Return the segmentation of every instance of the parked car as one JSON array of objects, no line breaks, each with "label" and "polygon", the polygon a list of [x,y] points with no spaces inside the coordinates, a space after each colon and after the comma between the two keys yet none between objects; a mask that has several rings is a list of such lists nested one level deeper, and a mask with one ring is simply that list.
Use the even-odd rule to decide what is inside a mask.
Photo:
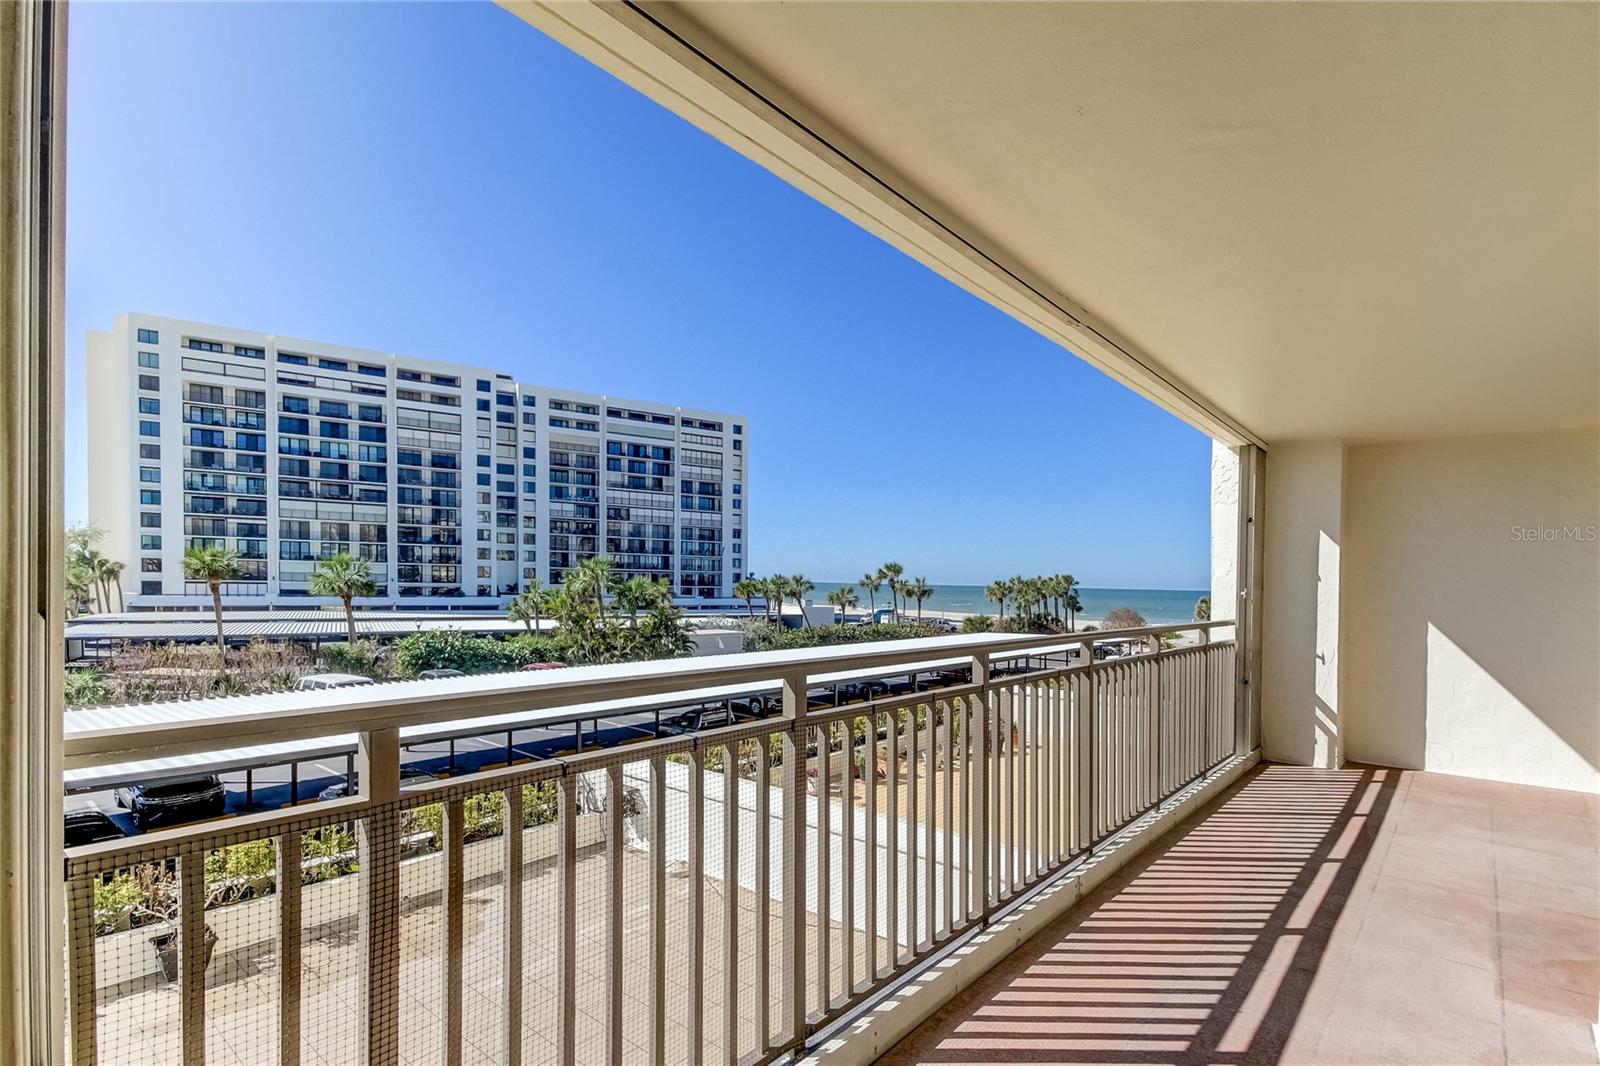
[{"label": "parked car", "polygon": [[220,778],[214,774],[197,774],[126,786],[115,791],[117,804],[131,812],[135,825],[141,830],[196,821],[219,816],[225,812],[226,793]]},{"label": "parked car", "polygon": [[[331,800],[345,797],[350,794],[351,786],[357,783],[358,776],[349,780],[338,782],[325,787],[318,794],[318,800]],[[402,766],[399,781],[401,787],[417,784],[435,779],[433,775],[419,768]]]},{"label": "parked car", "polygon": [[64,818],[64,845],[70,848],[124,837],[126,833],[105,812],[92,805],[66,811]]},{"label": "parked car", "polygon": [[422,671],[417,675],[419,679],[436,679],[460,677],[466,676],[464,672],[456,669],[448,668],[439,668]]},{"label": "parked car", "polygon": [[359,675],[332,673],[324,673],[304,676],[298,679],[295,685],[296,691],[310,691],[367,685],[374,684],[371,678]]}]

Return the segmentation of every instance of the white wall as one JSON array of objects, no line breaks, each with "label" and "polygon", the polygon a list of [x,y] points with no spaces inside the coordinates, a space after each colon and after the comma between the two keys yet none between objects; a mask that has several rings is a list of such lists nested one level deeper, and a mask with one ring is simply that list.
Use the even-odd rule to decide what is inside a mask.
[{"label": "white wall", "polygon": [[1344,447],[1341,442],[1276,445],[1268,453],[1262,562],[1261,741],[1265,759],[1301,765],[1336,767],[1342,763],[1339,657],[1340,653]]},{"label": "white wall", "polygon": [[[1347,754],[1350,759],[1528,784],[1595,791],[1600,760],[1600,552],[1600,432],[1578,431],[1349,448],[1346,467],[1343,568],[1346,609],[1342,682]],[[1279,449],[1272,450],[1272,486],[1282,486]],[[1292,620],[1275,611],[1268,632]],[[1269,560],[1280,544],[1269,540]]]},{"label": "white wall", "polygon": [[1210,480],[1211,490],[1211,510],[1210,533],[1211,540],[1210,591],[1213,619],[1238,619],[1238,514],[1240,487],[1240,463],[1237,449],[1213,440]]}]

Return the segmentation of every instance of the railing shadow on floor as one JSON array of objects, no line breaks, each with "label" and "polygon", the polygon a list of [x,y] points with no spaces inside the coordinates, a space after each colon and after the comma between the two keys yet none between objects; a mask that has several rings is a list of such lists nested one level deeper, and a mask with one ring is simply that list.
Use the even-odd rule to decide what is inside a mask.
[{"label": "railing shadow on floor", "polygon": [[1194,816],[963,993],[881,1059],[886,1063],[1069,1062],[1087,1064],[1162,1063],[1186,1066],[1279,1062],[1399,783],[1400,771],[1371,768],[1333,772],[1265,765]]}]

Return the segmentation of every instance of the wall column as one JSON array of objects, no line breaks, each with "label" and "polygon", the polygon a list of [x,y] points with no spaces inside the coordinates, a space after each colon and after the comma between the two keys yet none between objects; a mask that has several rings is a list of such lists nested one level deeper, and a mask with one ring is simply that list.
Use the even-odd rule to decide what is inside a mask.
[{"label": "wall column", "polygon": [[1339,673],[1345,448],[1341,441],[1275,445],[1270,452],[1262,554],[1260,708],[1263,757],[1295,765],[1336,768],[1343,763],[1344,730],[1339,691]]}]

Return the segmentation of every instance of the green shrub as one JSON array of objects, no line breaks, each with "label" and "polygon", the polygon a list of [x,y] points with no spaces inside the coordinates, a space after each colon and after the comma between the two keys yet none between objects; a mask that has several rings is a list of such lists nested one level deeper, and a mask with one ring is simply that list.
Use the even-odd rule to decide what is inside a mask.
[{"label": "green shrub", "polygon": [[960,626],[960,631],[964,633],[976,633],[993,631],[995,620],[992,616],[981,614],[973,614],[964,618]]},{"label": "green shrub", "polygon": [[94,887],[94,915],[97,931],[104,933],[114,931],[121,927],[144,902],[144,892],[133,876],[125,871],[106,881],[97,883]]},{"label": "green shrub", "polygon": [[247,842],[210,852],[205,858],[205,873],[208,883],[238,878],[255,879],[275,875],[277,855],[274,841],[270,838]]},{"label": "green shrub", "polygon": [[[302,861],[309,867],[307,875],[314,881],[326,881],[357,870],[359,866],[356,853],[356,840],[353,832],[341,825],[332,825],[310,831],[303,836]],[[330,860],[323,863],[314,860]]]},{"label": "green shrub", "polygon": [[538,661],[539,648],[534,642],[540,639],[526,636],[504,641],[490,637],[474,637],[455,631],[426,631],[409,635],[394,643],[392,662],[395,673],[404,677],[413,677],[424,671],[436,669],[455,669],[467,674],[479,674],[514,670],[528,662]]},{"label": "green shrub", "polygon": [[940,631],[929,625],[912,622],[885,622],[860,625],[828,625],[789,629],[776,625],[758,627],[747,632],[745,642],[746,650],[755,651],[781,650],[915,638],[942,635]]},{"label": "green shrub", "polygon": [[524,828],[555,823],[558,815],[558,799],[555,781],[547,781],[524,787],[523,814]]},{"label": "green shrub", "polygon": [[352,674],[373,678],[383,677],[383,671],[379,645],[373,641],[359,640],[353,644],[342,642],[326,645],[321,648],[320,655],[323,666],[331,672]]},{"label": "green shrub", "polygon": [[[505,808],[503,796],[499,791],[468,796],[463,805],[464,843],[497,836],[503,832]],[[433,834],[433,848],[441,847],[444,840],[444,804],[436,803],[415,808],[403,830],[407,834],[424,831]],[[550,820],[554,820],[555,805],[553,784],[548,786],[550,793]],[[524,791],[525,807],[529,805],[530,793],[535,786],[530,786]]]},{"label": "green shrub", "polygon": [[78,707],[102,705],[112,701],[111,687],[103,673],[97,669],[88,670],[68,670],[65,676],[65,702],[68,707]]}]

